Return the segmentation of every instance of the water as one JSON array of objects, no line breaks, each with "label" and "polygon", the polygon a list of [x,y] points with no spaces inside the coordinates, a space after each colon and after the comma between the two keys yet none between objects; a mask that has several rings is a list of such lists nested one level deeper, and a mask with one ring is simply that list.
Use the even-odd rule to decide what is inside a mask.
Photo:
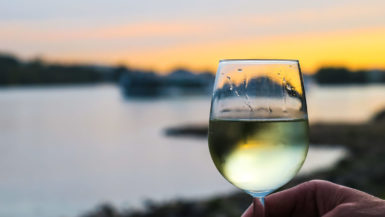
[{"label": "water", "polygon": [[[75,216],[93,209],[99,204],[106,201],[122,208],[139,206],[145,199],[162,200],[177,198],[199,198],[232,191],[234,187],[229,184],[220,176],[210,158],[206,140],[165,137],[162,130],[167,127],[190,123],[208,122],[209,98],[203,97],[178,98],[158,100],[122,100],[118,87],[110,86],[86,86],[80,87],[26,88],[12,88],[0,89],[0,217],[50,217]],[[333,89],[314,88],[308,94],[309,113],[310,121],[341,120],[358,122],[368,119],[373,112],[385,105],[385,87],[369,87],[359,90],[355,88]],[[330,166],[347,153],[342,148],[311,148],[302,172],[307,173],[325,167]]]},{"label": "water", "polygon": [[370,120],[375,113],[385,109],[385,86],[375,85],[369,86],[355,86],[333,87],[319,87],[315,86],[310,89],[310,91],[306,92],[309,115],[310,122],[339,122],[337,121],[355,123],[364,122]]}]

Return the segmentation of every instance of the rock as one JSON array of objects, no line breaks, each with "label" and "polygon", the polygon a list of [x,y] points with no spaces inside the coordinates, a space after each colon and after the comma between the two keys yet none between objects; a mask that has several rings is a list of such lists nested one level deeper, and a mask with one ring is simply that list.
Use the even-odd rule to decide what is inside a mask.
[{"label": "rock", "polygon": [[373,116],[372,121],[373,122],[384,122],[385,120],[385,110],[383,110],[379,112]]}]

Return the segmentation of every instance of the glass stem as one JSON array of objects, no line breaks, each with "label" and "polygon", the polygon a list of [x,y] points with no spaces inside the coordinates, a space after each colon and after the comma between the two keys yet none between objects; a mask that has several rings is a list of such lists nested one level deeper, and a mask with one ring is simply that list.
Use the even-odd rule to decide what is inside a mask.
[{"label": "glass stem", "polygon": [[254,213],[253,217],[265,217],[265,201],[264,197],[257,197],[253,199],[253,213]]}]

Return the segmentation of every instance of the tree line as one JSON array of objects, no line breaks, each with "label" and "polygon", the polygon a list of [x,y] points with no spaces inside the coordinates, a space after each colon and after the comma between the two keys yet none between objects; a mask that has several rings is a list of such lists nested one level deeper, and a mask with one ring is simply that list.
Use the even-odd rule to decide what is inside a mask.
[{"label": "tree line", "polygon": [[23,61],[11,55],[0,54],[0,86],[19,85],[38,85],[61,84],[79,84],[116,81],[118,77],[118,73],[123,70],[128,70],[120,67],[105,68],[95,67],[97,66],[74,64],[63,64],[47,63],[41,60],[37,59],[29,61]]},{"label": "tree line", "polygon": [[318,70],[313,77],[318,84],[333,85],[359,84],[380,83],[385,83],[385,70],[359,70],[353,71],[343,67],[325,67]]},{"label": "tree line", "polygon": [[[0,54],[0,86],[19,85],[39,85],[62,84],[82,84],[89,83],[112,82],[118,82],[118,81],[122,74],[145,73],[145,72],[138,70],[133,71],[124,66],[108,67],[104,67],[91,65],[69,64],[48,63],[38,59],[27,61],[23,61],[14,56],[7,54]],[[361,70],[353,71],[343,67],[325,67],[320,69],[312,76],[316,83],[323,85],[336,85],[357,84],[380,83],[385,83],[385,70]]]}]

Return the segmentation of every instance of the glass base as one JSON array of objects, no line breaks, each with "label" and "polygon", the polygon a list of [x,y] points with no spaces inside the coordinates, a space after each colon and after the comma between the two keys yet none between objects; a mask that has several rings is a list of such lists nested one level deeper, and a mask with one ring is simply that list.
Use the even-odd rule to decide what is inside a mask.
[{"label": "glass base", "polygon": [[246,193],[247,193],[253,197],[256,198],[263,198],[267,195],[271,193],[274,190],[269,190],[265,191],[246,191]]}]

